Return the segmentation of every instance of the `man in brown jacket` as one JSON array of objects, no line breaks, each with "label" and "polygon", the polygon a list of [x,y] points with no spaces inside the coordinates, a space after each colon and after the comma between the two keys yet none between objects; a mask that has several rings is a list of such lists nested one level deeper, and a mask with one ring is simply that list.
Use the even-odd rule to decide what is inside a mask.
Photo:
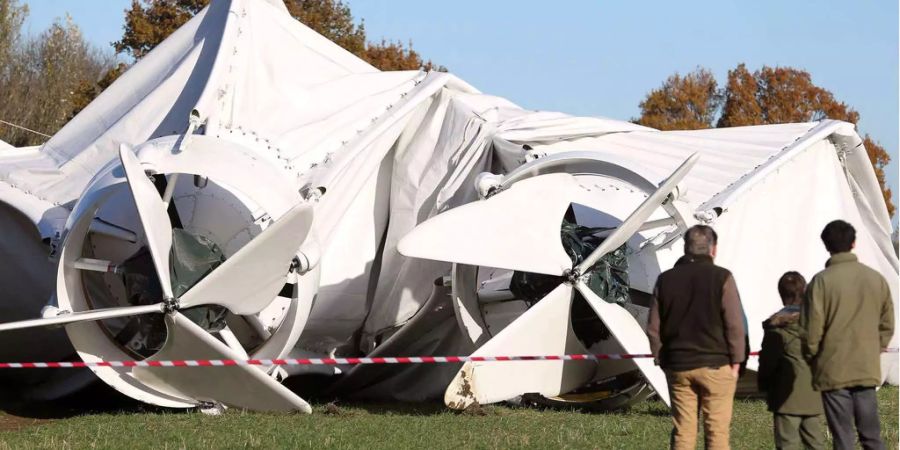
[{"label": "man in brown jacket", "polygon": [[853,449],[857,434],[864,449],[882,449],[875,387],[881,384],[880,353],[889,343],[894,331],[893,303],[887,282],[878,272],[860,263],[851,251],[855,245],[855,230],[849,223],[838,220],[828,224],[820,235],[831,256],[826,263],[826,268],[815,276],[809,285],[801,315],[801,325],[805,332],[804,352],[811,365],[813,387],[821,392],[828,424],[833,436],[835,449]]},{"label": "man in brown jacket", "polygon": [[671,446],[676,449],[695,449],[697,437],[698,404],[703,413],[707,449],[728,449],[734,395],[740,367],[746,356],[746,331],[740,299],[734,278],[728,270],[717,266],[712,262],[716,254],[717,236],[711,227],[699,225],[690,228],[684,235],[685,255],[677,261],[674,267],[659,276],[654,292],[647,331],[655,360],[666,372],[672,405],[673,427]]}]

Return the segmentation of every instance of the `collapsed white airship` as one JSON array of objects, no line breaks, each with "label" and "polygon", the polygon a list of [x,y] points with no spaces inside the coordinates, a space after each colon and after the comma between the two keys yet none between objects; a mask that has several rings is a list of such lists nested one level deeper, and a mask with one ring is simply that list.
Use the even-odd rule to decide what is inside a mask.
[{"label": "collapsed white airship", "polygon": [[[216,0],[141,60],[43,146],[0,151],[0,256],[0,331],[0,361],[229,359],[363,355],[524,355],[582,353],[647,353],[649,346],[643,330],[654,279],[681,255],[681,233],[695,223],[712,224],[720,235],[718,263],[732,270],[741,292],[752,350],[760,349],[762,320],[781,307],[774,281],[788,269],[812,276],[828,257],[817,236],[825,223],[840,217],[857,226],[859,258],[893,281],[899,276],[889,217],[862,142],[850,123],[831,121],[709,130],[662,132],[622,121],[525,110],[507,100],[482,93],[448,72],[381,72],[294,20],[278,0]],[[52,399],[77,391],[98,378],[123,394],[147,403],[176,408],[215,404],[249,409],[310,411],[308,403],[284,384],[301,387],[310,376],[330,380],[322,389],[326,395],[415,401],[442,397],[453,408],[524,398],[551,405],[623,406],[656,394],[667,400],[662,372],[647,359],[608,361],[543,361],[394,366],[93,367],[89,370],[4,371],[0,376],[32,399]],[[886,380],[897,384],[897,354],[882,357]]]}]

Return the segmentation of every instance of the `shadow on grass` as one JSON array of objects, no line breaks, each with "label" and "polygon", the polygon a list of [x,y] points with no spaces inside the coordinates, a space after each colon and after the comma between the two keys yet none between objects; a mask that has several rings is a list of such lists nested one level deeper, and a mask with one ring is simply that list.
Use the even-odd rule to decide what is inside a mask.
[{"label": "shadow on grass", "polygon": [[627,407],[615,409],[598,409],[587,406],[574,406],[570,408],[562,408],[539,405],[509,406],[515,408],[524,408],[542,411],[554,411],[599,416],[627,416],[632,417],[636,416],[667,417],[670,415],[668,407],[662,401],[655,397],[641,401],[633,405]]},{"label": "shadow on grass", "polygon": [[17,396],[13,390],[5,387],[0,393],[0,411],[7,414],[7,421],[11,415],[24,419],[39,419],[44,420],[61,419],[84,415],[105,414],[154,413],[163,411],[176,412],[180,410],[166,409],[150,405],[131,399],[98,380],[87,387],[73,394],[51,401],[37,401]]},{"label": "shadow on grass", "polygon": [[465,416],[492,416],[512,414],[519,412],[537,411],[558,412],[579,414],[591,416],[632,416],[669,417],[668,407],[658,400],[647,400],[631,407],[615,410],[592,410],[584,407],[560,408],[538,405],[495,404],[489,405],[476,405],[462,411],[458,411],[447,408],[442,402],[436,400],[419,402],[394,402],[350,400],[337,400],[326,403],[317,403],[314,407],[314,413],[320,413],[339,416],[344,415],[351,415],[360,410],[365,413],[377,415],[412,416],[456,415]]},{"label": "shadow on grass", "polygon": [[[315,414],[340,416],[358,414],[409,416],[462,415],[475,416],[492,416],[531,411],[547,411],[564,412],[598,416],[631,416],[668,417],[668,408],[658,399],[646,400],[628,408],[616,410],[593,410],[585,407],[557,408],[535,404],[519,405],[505,403],[480,406],[463,411],[455,411],[448,408],[439,400],[411,402],[344,399],[314,394],[324,392],[330,383],[327,379],[306,378],[302,384],[289,378],[285,385],[313,404]],[[36,401],[17,397],[15,388],[7,385],[0,389],[0,429],[9,428],[10,423],[29,425],[46,421],[87,415],[159,413],[176,414],[197,411],[193,409],[169,409],[146,404],[132,399],[116,391],[98,379],[86,388],[55,401]]]},{"label": "shadow on grass", "polygon": [[387,402],[365,401],[335,401],[326,404],[316,410],[322,409],[325,414],[333,414],[340,415],[340,411],[357,410],[361,410],[369,414],[378,415],[421,416],[431,416],[451,413],[452,412],[441,403],[436,401],[409,403],[398,402],[394,403]]}]

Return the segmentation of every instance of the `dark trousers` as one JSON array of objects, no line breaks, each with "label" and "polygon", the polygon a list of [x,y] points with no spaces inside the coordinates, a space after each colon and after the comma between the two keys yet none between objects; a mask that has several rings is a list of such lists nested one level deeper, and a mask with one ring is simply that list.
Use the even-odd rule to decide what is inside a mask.
[{"label": "dark trousers", "polygon": [[803,449],[822,450],[826,447],[822,415],[795,415],[775,413],[773,422],[774,426],[774,434],[776,449],[781,450],[799,450]]},{"label": "dark trousers", "polygon": [[[853,387],[821,392],[828,425],[833,437],[834,449],[841,450],[852,450],[855,446],[857,433],[862,447],[867,450],[884,450],[884,445],[881,439],[879,419],[877,408],[877,400],[875,388],[871,387]],[[856,428],[854,433],[854,423]]]}]

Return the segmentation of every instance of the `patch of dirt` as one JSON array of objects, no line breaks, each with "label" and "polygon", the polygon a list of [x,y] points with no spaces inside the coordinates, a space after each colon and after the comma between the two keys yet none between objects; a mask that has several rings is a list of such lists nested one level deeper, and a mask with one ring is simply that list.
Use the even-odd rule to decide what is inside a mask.
[{"label": "patch of dirt", "polygon": [[461,373],[462,382],[456,394],[459,401],[452,401],[447,405],[450,409],[457,410],[467,411],[474,406],[478,409],[480,406],[475,398],[475,395],[472,389],[472,369],[468,366],[464,366]]},{"label": "patch of dirt", "polygon": [[21,417],[0,412],[0,432],[17,431],[26,427],[42,425],[52,421],[52,419],[45,419]]},{"label": "patch of dirt", "polygon": [[476,401],[473,400],[471,404],[461,411],[461,414],[465,415],[480,416],[487,416],[488,414],[487,410],[483,407]]},{"label": "patch of dirt", "polygon": [[347,412],[340,408],[335,402],[331,402],[326,404],[324,408],[323,414],[326,415],[342,416],[347,415]]}]

